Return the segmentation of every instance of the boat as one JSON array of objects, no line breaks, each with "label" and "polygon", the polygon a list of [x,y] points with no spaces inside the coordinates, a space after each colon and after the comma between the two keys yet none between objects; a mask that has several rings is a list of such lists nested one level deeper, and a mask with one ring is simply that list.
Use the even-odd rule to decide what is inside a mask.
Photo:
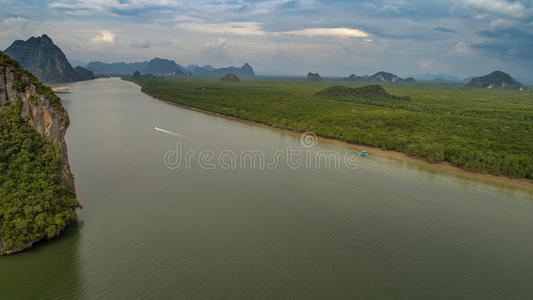
[{"label": "boat", "polygon": [[368,155],[367,151],[363,150],[364,151],[361,151],[359,155],[364,157],[368,156]]}]

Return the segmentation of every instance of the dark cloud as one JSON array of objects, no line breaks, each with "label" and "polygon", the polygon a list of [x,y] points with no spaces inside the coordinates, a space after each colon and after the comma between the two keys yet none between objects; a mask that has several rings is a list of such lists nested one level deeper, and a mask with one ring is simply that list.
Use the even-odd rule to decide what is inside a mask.
[{"label": "dark cloud", "polygon": [[483,38],[482,41],[473,43],[469,46],[473,48],[479,49],[490,55],[495,55],[504,56],[508,58],[518,58],[522,59],[533,60],[533,28],[530,26],[525,26],[520,22],[513,22],[509,23],[506,23],[503,28],[494,27],[496,28],[485,29],[477,31],[477,35]]},{"label": "dark cloud", "polygon": [[481,42],[473,43],[469,44],[469,47],[479,50],[480,50],[492,53],[492,54],[505,55],[512,49],[512,46],[508,44],[502,42],[494,41],[483,41],[485,42]]}]

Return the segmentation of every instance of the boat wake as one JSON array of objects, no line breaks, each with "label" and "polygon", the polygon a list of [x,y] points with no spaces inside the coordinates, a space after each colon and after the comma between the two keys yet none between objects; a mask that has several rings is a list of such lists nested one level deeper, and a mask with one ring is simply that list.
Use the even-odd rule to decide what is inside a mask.
[{"label": "boat wake", "polygon": [[192,140],[192,139],[184,135],[168,130],[160,128],[156,126],[152,126],[152,130],[153,129],[160,132],[177,137],[187,139]]}]

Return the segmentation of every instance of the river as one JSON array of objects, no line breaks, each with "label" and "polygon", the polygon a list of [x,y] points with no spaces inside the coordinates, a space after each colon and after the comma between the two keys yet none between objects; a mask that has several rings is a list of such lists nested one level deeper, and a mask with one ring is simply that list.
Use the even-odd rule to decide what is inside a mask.
[{"label": "river", "polygon": [[[349,150],[333,144],[302,145],[298,136],[171,105],[142,94],[137,85],[115,78],[69,84],[70,93],[60,94],[72,120],[67,136],[70,165],[75,178],[78,197],[84,208],[79,211],[79,221],[58,238],[40,244],[30,251],[0,259],[0,289],[3,299],[69,298],[90,299],[174,298],[179,299],[524,299],[533,296],[533,198],[531,194],[431,170],[405,162],[373,155],[357,159],[355,165],[341,165],[338,169],[321,165],[295,167],[282,159],[278,165],[261,168],[240,165],[239,155],[248,150],[261,151],[270,159],[279,148],[315,154],[323,150],[344,154]],[[215,160],[198,161],[201,152],[214,154],[217,159],[224,153],[234,153],[238,163],[230,168]],[[179,154],[192,153],[191,163],[178,165]],[[153,125],[176,134],[153,130]]]}]

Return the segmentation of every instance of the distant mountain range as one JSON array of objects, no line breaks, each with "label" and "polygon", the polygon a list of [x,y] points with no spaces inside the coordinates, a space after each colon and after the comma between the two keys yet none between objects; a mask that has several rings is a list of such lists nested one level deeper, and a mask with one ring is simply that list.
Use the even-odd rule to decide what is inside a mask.
[{"label": "distant mountain range", "polygon": [[193,70],[191,70],[193,76],[222,76],[226,74],[231,73],[238,76],[245,77],[252,77],[256,75],[252,67],[247,63],[246,63],[240,67],[236,67],[232,66],[223,68],[216,69],[208,65],[203,67],[196,66]]},{"label": "distant mountain range", "polygon": [[146,74],[160,75],[165,76],[187,76],[186,72],[182,71],[180,67],[172,60],[157,58],[150,60],[144,69],[139,71]]},{"label": "distant mountain range", "polygon": [[475,88],[500,89],[508,89],[525,90],[525,87],[520,83],[516,81],[508,74],[504,72],[500,71],[495,71],[490,74],[483,76],[474,78],[465,86]]},{"label": "distant mountain range", "polygon": [[348,77],[344,80],[359,82],[386,83],[414,83],[417,81],[411,77],[405,79],[401,78],[396,75],[386,72],[382,71],[370,76],[359,76],[352,74]]},{"label": "distant mountain range", "polygon": [[[94,79],[95,77],[93,72],[101,74],[132,75],[136,70],[142,74],[149,74],[161,76],[208,76],[219,77],[231,73],[240,77],[251,77],[256,75],[253,69],[247,62],[239,68],[234,66],[219,68],[215,68],[209,65],[201,66],[193,64],[185,67],[181,66],[172,60],[157,58],[148,61],[128,63],[105,63],[96,61],[88,63],[85,68],[83,61],[71,60],[77,68],[73,68],[62,51],[52,40],[48,35],[44,34],[39,37],[32,37],[25,41],[21,40],[16,40],[3,52],[19,62],[22,67],[44,82],[69,82]],[[466,86],[478,88],[492,88],[525,89],[523,85],[515,80],[508,74],[500,71],[496,71],[488,75],[479,77],[461,78],[446,74],[428,74],[414,75],[405,79],[391,73],[382,71],[370,76],[359,76],[352,74],[344,80],[350,81],[374,83],[412,83],[416,82],[415,78],[420,81],[443,82],[469,82]],[[313,73],[307,78],[314,81],[321,80],[320,75]],[[532,83],[531,79],[521,79],[526,83]]]},{"label": "distant mountain range", "polygon": [[451,82],[449,83],[457,82],[455,83],[463,82],[467,82],[473,78],[462,78],[455,76],[447,74],[437,74],[425,73],[427,74],[423,74],[409,75],[409,76],[414,78],[418,81],[422,81],[441,82]]},{"label": "distant mountain range", "polygon": [[157,58],[155,58],[149,61],[128,63],[114,63],[90,62],[87,66],[88,69],[96,73],[105,74],[112,74],[125,75],[132,74],[137,71],[143,74],[149,73],[153,75],[168,76],[222,76],[228,73],[232,73],[238,76],[245,77],[251,77],[256,75],[252,67],[247,63],[240,67],[213,68],[212,66],[207,65],[202,67],[197,65],[190,65],[186,67],[181,66],[172,60]]},{"label": "distant mountain range", "polygon": [[79,66],[83,67],[85,68],[87,64],[88,63],[80,60],[73,59],[69,59],[70,64],[74,67]]},{"label": "distant mountain range", "polygon": [[253,68],[247,63],[240,67],[236,67],[232,66],[223,68],[215,68],[208,65],[204,66],[192,65],[185,67],[181,66],[172,60],[159,58],[155,58],[149,61],[129,63],[113,63],[91,62],[85,67],[82,61],[73,60],[77,68],[73,68],[60,48],[54,44],[50,38],[45,34],[39,37],[32,37],[26,41],[17,40],[8,48],[4,52],[12,58],[17,60],[23,68],[30,72],[43,81],[52,82],[68,82],[92,79],[96,78],[92,72],[103,74],[132,75],[135,71],[145,74],[149,74],[163,76],[214,76],[218,77],[230,73],[243,77],[247,77],[256,76]]},{"label": "distant mountain range", "polygon": [[73,68],[60,48],[54,44],[52,40],[45,34],[39,37],[32,37],[25,41],[19,40],[13,42],[11,46],[4,50],[5,54],[18,61],[22,68],[30,72],[41,80],[48,82],[70,82],[83,80],[94,79],[94,74],[90,71],[82,67]]},{"label": "distant mountain range", "polygon": [[[469,83],[473,79],[477,77],[473,76],[462,78],[457,76],[446,74],[435,74],[425,73],[427,74],[408,75],[414,78],[418,81],[422,81],[440,83]],[[522,77],[516,78],[519,82],[527,84],[533,84],[533,79],[529,78],[520,78]]]}]

